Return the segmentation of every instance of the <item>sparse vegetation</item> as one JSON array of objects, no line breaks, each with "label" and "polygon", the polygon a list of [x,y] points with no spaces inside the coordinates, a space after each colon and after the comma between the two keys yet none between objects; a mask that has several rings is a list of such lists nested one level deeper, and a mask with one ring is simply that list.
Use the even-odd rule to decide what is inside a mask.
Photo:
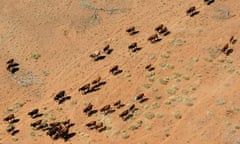
[{"label": "sparse vegetation", "polygon": [[32,53],[31,57],[34,59],[36,59],[36,60],[40,58],[42,56],[37,52],[33,53]]},{"label": "sparse vegetation", "polygon": [[150,120],[154,118],[156,116],[151,112],[145,112],[144,116],[146,116],[144,117]]}]

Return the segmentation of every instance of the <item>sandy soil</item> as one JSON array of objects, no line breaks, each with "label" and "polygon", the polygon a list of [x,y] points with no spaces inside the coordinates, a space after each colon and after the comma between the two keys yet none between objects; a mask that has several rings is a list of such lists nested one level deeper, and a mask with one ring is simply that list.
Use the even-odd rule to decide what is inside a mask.
[{"label": "sandy soil", "polygon": [[[240,101],[239,97],[240,67],[240,42],[240,19],[239,2],[235,0],[218,0],[210,5],[206,5],[202,0],[187,1],[183,0],[163,0],[159,1],[153,0],[62,0],[40,1],[23,0],[19,1],[13,0],[0,0],[0,9],[0,114],[2,119],[9,114],[14,113],[19,122],[12,124],[20,131],[12,137],[6,130],[9,124],[1,119],[0,126],[0,144],[58,144],[62,143],[77,144],[118,144],[122,143],[133,144],[230,144],[240,144]],[[54,140],[41,130],[36,130],[29,125],[40,118],[48,123],[69,120],[75,125],[69,128],[69,133],[76,133],[73,137],[69,138],[65,143],[63,139]],[[99,112],[89,117],[82,110],[91,102],[98,111],[103,105],[112,104],[118,100],[120,100],[126,105],[107,116]],[[97,91],[83,95],[77,89],[93,80],[99,76],[107,83]],[[165,24],[171,33],[166,36],[160,36],[162,40],[153,44],[148,41],[148,37],[156,33],[154,29],[161,24]],[[94,61],[88,56],[96,50],[102,50],[108,43],[113,51],[102,60]],[[95,130],[90,130],[84,125],[93,120],[101,121],[108,128],[100,133]],[[118,115],[128,108],[131,104],[135,104],[138,110],[134,112],[132,117],[124,122]],[[19,71],[13,74],[6,70],[6,62],[12,58],[19,64]],[[54,101],[54,97],[60,90],[65,90],[70,99],[61,104]],[[26,114],[37,107],[44,116],[33,119]],[[200,13],[192,17],[186,15],[186,10],[194,5]],[[118,65],[123,72],[115,76],[108,72],[113,65]],[[141,49],[134,53],[128,50],[128,46],[135,41]],[[137,102],[134,97],[143,92],[148,100],[142,103]],[[139,33],[130,37],[126,30],[130,26],[135,26]],[[220,51],[229,42],[229,49],[233,49],[232,53],[228,56]],[[149,73],[144,67],[151,63],[155,69]],[[232,35],[237,42],[232,44],[228,41]]]}]

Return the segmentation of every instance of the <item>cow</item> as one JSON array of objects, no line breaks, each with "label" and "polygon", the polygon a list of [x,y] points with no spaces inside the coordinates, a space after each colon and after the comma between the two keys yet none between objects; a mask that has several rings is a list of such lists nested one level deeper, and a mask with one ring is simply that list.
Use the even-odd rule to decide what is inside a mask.
[{"label": "cow", "polygon": [[229,47],[229,44],[227,44],[229,43],[225,44],[223,48],[221,50],[224,54]]},{"label": "cow", "polygon": [[128,115],[129,111],[128,109],[124,111],[120,114],[119,113],[119,117],[123,117],[127,115]]},{"label": "cow", "polygon": [[8,116],[3,119],[3,121],[6,121],[11,123],[11,120],[12,122],[15,118],[15,115],[13,114],[9,114]]},{"label": "cow", "polygon": [[133,50],[137,48],[137,44],[138,43],[135,42],[131,43],[128,47],[128,49]]},{"label": "cow", "polygon": [[29,116],[34,117],[34,115],[37,115],[39,111],[39,109],[37,108],[35,109],[34,109],[30,112],[28,112],[28,114]]},{"label": "cow", "polygon": [[61,90],[63,91],[58,92],[54,98],[55,102],[56,101],[64,97],[65,94],[65,90]]},{"label": "cow", "polygon": [[133,26],[128,28],[127,27],[126,32],[129,33],[130,36],[138,33],[140,31],[136,31],[135,26]]},{"label": "cow", "polygon": [[143,99],[144,95],[144,93],[141,93],[134,99],[139,100]]},{"label": "cow", "polygon": [[12,69],[15,68],[20,64],[16,63],[10,63],[7,67],[8,72],[9,71],[10,71],[14,70]]},{"label": "cow", "polygon": [[155,31],[159,33],[163,28],[165,26],[162,24],[160,25],[159,26],[155,28]]},{"label": "cow", "polygon": [[80,87],[78,91],[82,91],[82,93],[83,95],[89,92],[90,90],[90,83],[86,84],[84,86]]},{"label": "cow", "polygon": [[190,7],[190,8],[186,10],[186,14],[189,15],[190,15],[197,10],[196,9],[196,8],[197,7],[194,6]]},{"label": "cow", "polygon": [[41,124],[42,122],[42,120],[38,120],[30,124],[32,127],[35,127]]},{"label": "cow", "polygon": [[99,122],[97,123],[96,124],[94,128],[96,129],[100,129],[99,128],[103,127],[103,122]]},{"label": "cow", "polygon": [[91,121],[86,124],[85,125],[85,126],[90,127],[95,126],[96,125],[96,121]]},{"label": "cow", "polygon": [[129,111],[133,111],[135,108],[135,104],[133,104],[129,107]]},{"label": "cow", "polygon": [[84,113],[86,113],[92,110],[93,106],[90,102],[87,106],[87,108],[86,106],[83,110]]},{"label": "cow", "polygon": [[91,84],[94,85],[99,85],[100,81],[101,81],[101,77],[99,76],[94,80],[93,80]]},{"label": "cow", "polygon": [[148,41],[152,42],[150,43],[156,43],[154,42],[160,41],[160,39],[157,34],[155,34],[151,35],[148,39]]}]

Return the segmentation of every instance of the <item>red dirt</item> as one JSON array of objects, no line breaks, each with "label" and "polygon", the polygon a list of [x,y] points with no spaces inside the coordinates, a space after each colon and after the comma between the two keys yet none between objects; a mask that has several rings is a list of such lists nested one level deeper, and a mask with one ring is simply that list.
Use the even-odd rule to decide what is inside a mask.
[{"label": "red dirt", "polygon": [[[97,144],[116,144],[120,143],[135,144],[180,144],[184,143],[199,144],[238,144],[240,133],[239,129],[240,103],[238,96],[240,77],[239,53],[240,21],[239,2],[232,0],[219,0],[209,5],[204,4],[203,1],[163,0],[159,1],[149,0],[124,0],[120,1],[112,0],[97,1],[93,0],[58,0],[33,2],[29,0],[20,1],[2,0],[0,4],[0,68],[1,79],[0,84],[0,114],[2,119],[12,112],[21,120],[13,125],[21,131],[14,136],[9,135],[6,131],[8,125],[5,121],[0,121],[0,143],[5,144],[19,143],[38,144],[60,143]],[[44,115],[35,120],[42,119],[48,122],[61,121],[69,119],[76,124],[69,130],[77,134],[65,142],[61,139],[53,141],[44,131],[31,129],[30,123],[35,121],[26,114],[34,108],[38,108]],[[88,118],[82,111],[86,104],[90,102],[98,109],[105,105],[115,103],[118,99],[127,105],[106,116],[98,113]],[[99,76],[106,82],[100,90],[83,95],[77,90],[83,85],[93,80]],[[171,33],[163,38],[160,42],[153,44],[147,41],[148,37],[155,33],[154,28],[161,24],[167,26]],[[108,43],[114,51],[102,60],[94,62],[89,56],[93,51],[103,49]],[[85,124],[92,120],[102,121],[109,128],[101,133],[86,128]],[[132,118],[126,121],[121,120],[118,115],[134,102],[138,109]],[[228,57],[219,50],[229,41],[231,35],[237,40],[235,44],[229,44],[234,51]],[[59,105],[52,98],[62,89],[72,98]],[[19,65],[20,70],[13,74],[6,70],[6,62],[13,57]],[[142,91],[149,100],[141,104],[135,101],[134,97]],[[192,6],[196,6],[200,13],[192,17],[186,15],[186,10]],[[142,49],[135,53],[131,53],[128,49],[128,45],[135,41]],[[109,73],[109,69],[116,64],[124,71],[116,76]],[[135,26],[139,33],[130,37],[125,30],[131,26]],[[156,69],[150,73],[145,70],[145,66],[151,63]],[[134,130],[128,128],[140,121],[142,122],[138,129]],[[167,77],[171,78],[167,84],[161,84],[159,80]],[[156,116],[151,119],[147,119],[145,114],[150,112]],[[32,57],[33,53],[41,54],[37,60]],[[124,134],[128,135],[128,138],[124,138]],[[158,100],[156,96],[162,96]]]}]

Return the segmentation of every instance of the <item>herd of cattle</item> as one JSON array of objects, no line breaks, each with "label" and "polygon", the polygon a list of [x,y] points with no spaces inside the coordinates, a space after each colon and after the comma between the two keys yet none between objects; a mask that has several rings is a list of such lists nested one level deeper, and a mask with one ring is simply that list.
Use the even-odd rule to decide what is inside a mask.
[{"label": "herd of cattle", "polygon": [[[50,123],[48,123],[42,119],[38,119],[29,124],[35,130],[39,130],[46,131],[46,134],[54,140],[61,138],[66,141],[73,136],[77,133],[70,133],[69,131],[70,127],[74,126],[74,123],[71,123],[70,120]],[[104,106],[99,109],[95,108],[93,104],[90,103],[81,111],[89,117],[99,112],[105,115],[111,114],[118,110],[122,109],[125,105],[120,99],[112,104],[108,104]],[[103,81],[99,75],[98,77],[90,82],[83,85],[77,90],[83,95],[99,90],[102,86],[106,84],[106,81]],[[167,27],[162,24],[154,29],[156,33],[150,36],[147,40],[153,44],[161,40],[160,36],[166,36],[170,34],[170,32]],[[106,56],[111,54],[113,50],[110,45],[106,45],[102,50],[97,50],[92,53],[89,57],[96,61],[104,59]],[[122,110],[118,116],[124,121],[126,121],[134,116],[134,114],[138,109],[136,103],[129,105],[127,109]],[[12,135],[14,135],[20,131],[15,128],[14,124],[21,120],[16,118],[14,114],[10,114],[2,120],[10,123],[6,131]],[[107,126],[102,122],[97,120],[93,120],[85,124],[86,127],[91,130],[96,130],[100,132],[107,130]],[[54,97],[54,101],[61,105],[64,101],[71,99],[71,96],[67,96],[65,90],[61,90]],[[220,51],[227,55],[227,56],[233,52],[233,49],[229,46],[235,44],[237,40],[232,36],[229,41]],[[14,62],[14,58],[7,61],[7,70],[12,73],[14,73],[19,70],[19,63]],[[31,111],[27,113],[32,119],[40,118],[43,114],[39,113],[39,109],[36,108]],[[120,69],[119,65],[115,65],[110,68],[109,73],[116,75],[122,73],[123,69]],[[137,42],[134,42],[128,46],[129,51],[134,53],[142,49],[137,45]],[[186,14],[192,17],[200,12],[193,6],[186,10]],[[142,103],[148,100],[150,98],[145,97],[144,93],[141,93],[135,97],[136,102]],[[140,32],[133,26],[125,30],[131,36],[139,33]],[[144,68],[148,71],[153,71],[155,68],[151,65],[153,64],[149,64]],[[214,0],[203,0],[208,5],[214,2]]]}]

